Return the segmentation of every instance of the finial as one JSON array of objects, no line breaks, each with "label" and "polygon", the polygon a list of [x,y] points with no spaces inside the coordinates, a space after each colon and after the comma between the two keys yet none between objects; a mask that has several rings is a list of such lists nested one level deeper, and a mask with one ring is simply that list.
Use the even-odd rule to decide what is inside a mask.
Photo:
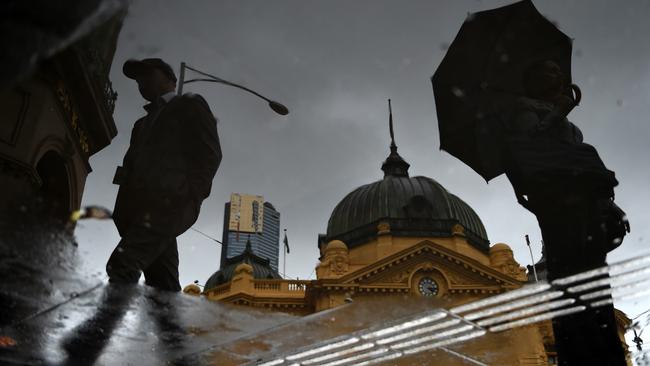
[{"label": "finial", "polygon": [[253,252],[252,251],[252,247],[250,239],[250,234],[248,234],[248,236],[246,244],[246,250]]},{"label": "finial", "polygon": [[246,243],[246,247],[242,253],[244,255],[243,262],[244,263],[251,264],[250,256],[254,254],[252,249],[252,245],[250,239],[250,235],[249,233],[247,239]]},{"label": "finial", "polygon": [[392,110],[391,99],[388,99],[389,111],[389,128],[391,140],[390,149],[391,153],[383,164],[382,169],[385,173],[384,177],[393,176],[397,176],[408,177],[408,172],[409,164],[405,162],[397,152],[397,147],[395,143]]},{"label": "finial", "polygon": [[395,140],[394,135],[393,120],[392,111],[391,100],[389,97],[388,101],[389,109],[389,128],[391,140],[391,150],[392,150],[394,146],[396,148]]}]

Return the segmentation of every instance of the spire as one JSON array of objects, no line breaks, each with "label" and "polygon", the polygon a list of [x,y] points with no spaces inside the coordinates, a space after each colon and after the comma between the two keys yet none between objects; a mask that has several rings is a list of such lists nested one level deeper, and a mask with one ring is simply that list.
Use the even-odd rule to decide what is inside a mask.
[{"label": "spire", "polygon": [[246,242],[246,246],[243,252],[242,251],[243,257],[243,262],[246,263],[251,264],[251,259],[250,257],[254,254],[252,249],[252,245],[250,239],[250,234],[248,234],[248,237]]},{"label": "spire", "polygon": [[252,252],[252,245],[250,239],[250,234],[248,234],[248,237],[246,243],[245,251],[249,251]]},{"label": "spire", "polygon": [[394,135],[393,120],[392,112],[391,99],[388,99],[389,109],[389,129],[391,140],[391,144],[390,146],[391,152],[395,151],[396,153],[397,147],[395,141]]},{"label": "spire", "polygon": [[393,123],[392,108],[390,99],[388,99],[389,109],[389,130],[391,139],[390,150],[390,154],[382,165],[382,169],[384,172],[384,178],[391,176],[395,176],[408,177],[408,169],[410,166],[397,152],[397,147],[395,141]]}]

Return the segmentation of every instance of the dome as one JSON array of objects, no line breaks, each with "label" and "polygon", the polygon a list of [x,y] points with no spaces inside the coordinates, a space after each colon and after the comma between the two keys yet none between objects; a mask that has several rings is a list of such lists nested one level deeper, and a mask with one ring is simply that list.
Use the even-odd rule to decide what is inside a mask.
[{"label": "dome", "polygon": [[188,285],[183,288],[183,293],[186,293],[192,295],[199,295],[201,294],[201,290],[199,286],[193,283]]},{"label": "dome", "polygon": [[339,240],[336,240],[329,242],[326,247],[325,251],[336,250],[348,250],[346,244]]},{"label": "dome", "polygon": [[490,250],[489,248],[490,253],[494,253],[504,251],[508,251],[512,252],[512,249],[507,244],[503,243],[497,243],[490,247]]},{"label": "dome", "polygon": [[269,259],[260,257],[253,253],[249,240],[244,251],[240,255],[227,259],[222,267],[209,278],[205,285],[204,289],[208,290],[222,284],[230,282],[238,269],[243,270],[252,270],[253,278],[258,279],[282,279],[278,272],[271,267]]},{"label": "dome", "polygon": [[471,207],[458,197],[450,193],[441,185],[431,178],[420,176],[415,177],[388,175],[381,180],[359,187],[347,195],[334,209],[329,219],[326,237],[326,242],[333,240],[343,240],[350,248],[360,244],[376,235],[378,225],[381,221],[389,223],[391,234],[399,236],[428,236],[449,237],[455,224],[462,224],[469,242],[478,248],[488,252],[489,243],[483,223]]},{"label": "dome", "polygon": [[397,152],[394,135],[392,113],[389,99],[389,126],[391,139],[390,153],[382,165],[384,179],[360,187],[351,192],[336,205],[330,217],[326,235],[319,235],[319,246],[334,240],[341,240],[350,248],[364,244],[378,235],[378,224],[387,223],[391,234],[397,236],[449,237],[458,229],[453,226],[460,224],[469,243],[487,254],[489,250],[489,242],[483,223],[471,207],[458,197],[448,192],[444,187],[434,180],[423,176],[409,177],[408,170],[410,166]]}]

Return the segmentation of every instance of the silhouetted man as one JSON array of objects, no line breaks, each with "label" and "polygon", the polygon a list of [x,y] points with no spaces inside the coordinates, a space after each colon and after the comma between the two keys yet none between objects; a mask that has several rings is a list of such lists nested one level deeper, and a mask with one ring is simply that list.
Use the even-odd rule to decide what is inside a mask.
[{"label": "silhouetted man", "polygon": [[122,68],[126,76],[137,81],[140,93],[150,103],[144,106],[148,114],[136,121],[132,131],[130,146],[124,158],[123,167],[118,168],[113,182],[120,185],[113,215],[114,220],[122,239],[112,254],[107,264],[107,272],[112,283],[136,283],[143,271],[146,284],[162,290],[179,291],[177,237],[191,227],[198,217],[202,201],[209,195],[213,178],[219,166],[222,156],[215,119],[204,99],[196,94],[175,95],[176,77],[171,67],[159,58],[128,60]]},{"label": "silhouetted man", "polygon": [[[576,85],[566,86],[565,77],[556,63],[551,61],[541,61],[533,64],[525,71],[524,80],[527,97],[520,98],[514,112],[506,123],[507,175],[521,204],[536,215],[544,241],[549,281],[606,265],[606,253],[620,244],[629,226],[622,210],[615,205],[613,188],[618,184],[613,172],[606,168],[593,147],[584,143],[581,131],[565,117],[579,103],[580,92]],[[617,332],[612,305],[592,308],[586,304],[588,310],[553,320],[553,326],[560,365],[625,365],[624,355]],[[571,90],[577,94],[575,99]]]}]

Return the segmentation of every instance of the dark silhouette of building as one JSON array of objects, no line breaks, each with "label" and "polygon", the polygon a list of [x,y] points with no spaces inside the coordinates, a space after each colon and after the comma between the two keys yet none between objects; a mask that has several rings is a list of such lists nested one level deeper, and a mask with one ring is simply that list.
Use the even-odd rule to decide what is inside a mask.
[{"label": "dark silhouette of building", "polygon": [[[79,208],[87,175],[92,171],[89,158],[109,144],[117,132],[113,117],[113,112],[117,95],[108,77],[124,12],[120,11],[106,20],[96,22],[89,32],[76,32],[70,24],[49,23],[45,25],[35,22],[30,25],[16,26],[16,32],[22,32],[21,37],[11,37],[13,41],[3,45],[6,56],[2,57],[3,76],[0,82],[0,172],[0,217],[11,218],[17,213],[37,212],[57,221],[66,221],[71,212]],[[42,49],[29,49],[35,45],[23,45],[25,39],[40,39],[37,43]],[[84,19],[81,11],[77,20],[93,22],[92,15]],[[53,5],[53,12],[66,10]],[[79,39],[72,35],[65,37],[68,34],[85,34]],[[35,9],[34,16],[46,16]],[[12,22],[19,23],[21,18],[15,18]],[[55,32],[61,38],[53,40]],[[26,57],[21,65],[20,55]],[[43,29],[49,26],[57,29]],[[55,14],[47,14],[55,19]]]}]

